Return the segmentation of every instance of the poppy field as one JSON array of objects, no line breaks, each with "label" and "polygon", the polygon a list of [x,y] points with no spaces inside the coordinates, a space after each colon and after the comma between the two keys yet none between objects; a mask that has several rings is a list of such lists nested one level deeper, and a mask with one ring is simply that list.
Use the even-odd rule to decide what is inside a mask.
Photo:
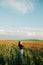
[{"label": "poppy field", "polygon": [[43,65],[43,40],[35,41],[36,40],[30,41],[22,41],[24,48],[23,46],[24,52],[23,57],[21,59],[19,53],[18,41],[12,40],[0,40],[0,65]]}]

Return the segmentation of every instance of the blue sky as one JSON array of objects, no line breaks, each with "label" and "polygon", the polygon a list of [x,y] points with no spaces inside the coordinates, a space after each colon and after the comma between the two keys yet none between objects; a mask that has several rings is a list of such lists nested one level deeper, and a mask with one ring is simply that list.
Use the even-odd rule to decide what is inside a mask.
[{"label": "blue sky", "polygon": [[0,0],[0,39],[43,39],[43,0]]}]

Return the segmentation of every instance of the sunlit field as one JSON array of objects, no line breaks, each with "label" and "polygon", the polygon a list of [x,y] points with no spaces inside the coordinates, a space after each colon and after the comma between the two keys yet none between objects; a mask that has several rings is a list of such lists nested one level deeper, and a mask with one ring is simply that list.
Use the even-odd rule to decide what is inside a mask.
[{"label": "sunlit field", "polygon": [[20,58],[19,53],[18,41],[10,40],[0,40],[0,65],[43,65],[43,41],[21,41],[23,42],[24,50],[23,58]]}]

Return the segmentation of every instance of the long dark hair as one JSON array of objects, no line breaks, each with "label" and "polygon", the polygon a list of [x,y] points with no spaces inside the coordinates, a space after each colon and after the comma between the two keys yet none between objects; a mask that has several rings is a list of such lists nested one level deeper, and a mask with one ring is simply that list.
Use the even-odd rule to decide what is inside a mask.
[{"label": "long dark hair", "polygon": [[18,43],[18,46],[20,46],[20,40]]}]

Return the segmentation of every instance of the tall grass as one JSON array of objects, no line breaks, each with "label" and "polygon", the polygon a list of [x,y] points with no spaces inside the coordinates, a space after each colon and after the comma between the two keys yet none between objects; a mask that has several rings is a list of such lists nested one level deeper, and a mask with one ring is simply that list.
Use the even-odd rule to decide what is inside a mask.
[{"label": "tall grass", "polygon": [[[19,52],[19,48],[15,46],[12,44],[7,46],[6,44],[0,44],[0,65],[43,65],[43,52],[37,49],[37,48],[33,50],[32,48],[26,50],[24,47],[24,54],[22,58],[20,57]],[[41,50],[43,49],[42,47]]]}]

